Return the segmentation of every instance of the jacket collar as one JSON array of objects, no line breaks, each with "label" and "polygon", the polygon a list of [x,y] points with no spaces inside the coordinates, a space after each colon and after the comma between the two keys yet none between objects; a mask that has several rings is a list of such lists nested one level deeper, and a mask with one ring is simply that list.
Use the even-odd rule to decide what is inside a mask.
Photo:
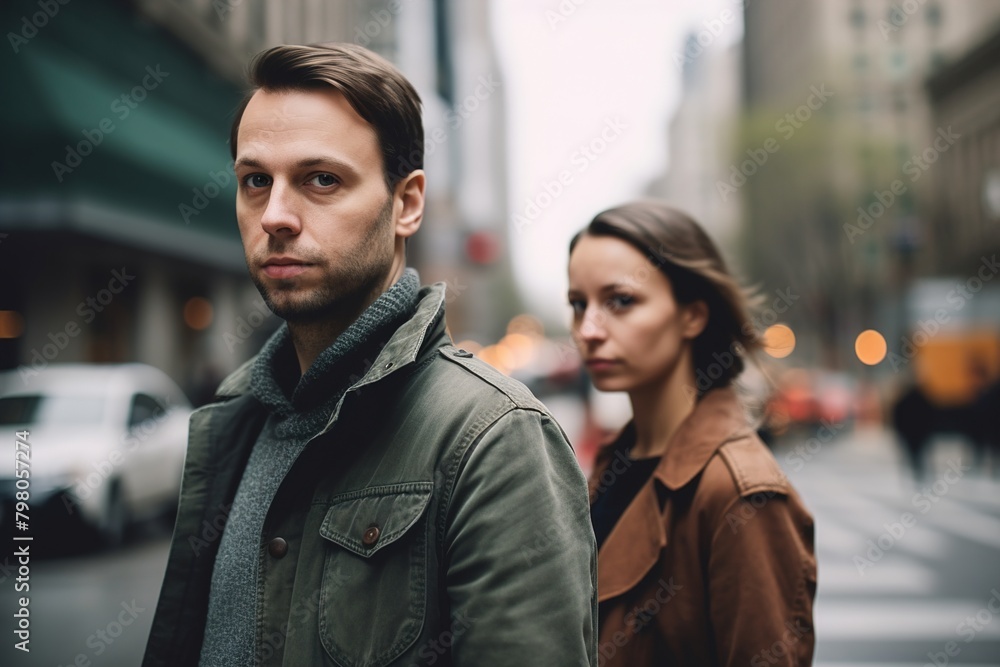
[{"label": "jacket collar", "polygon": [[718,449],[727,442],[744,436],[752,431],[735,391],[731,386],[709,391],[697,402],[693,411],[681,424],[670,440],[659,465],[652,476],[669,489],[675,491],[686,485],[701,472]]},{"label": "jacket collar", "polygon": [[[666,531],[667,517],[672,508],[668,502],[664,507],[653,479],[673,492],[687,485],[701,472],[718,449],[726,442],[745,435],[751,430],[733,388],[711,390],[697,404],[672,437],[650,481],[640,489],[600,548],[598,563],[598,590],[600,603],[634,588],[658,561],[662,550],[669,543]],[[615,451],[621,451],[617,445],[602,450],[591,477],[591,491],[593,499],[596,482],[609,467],[616,472],[611,461]],[[631,423],[622,436],[634,438]]]},{"label": "jacket collar", "polygon": [[[370,368],[348,391],[377,382],[415,361],[425,341],[433,338],[444,329],[443,315],[446,290],[445,282],[421,288],[418,296],[419,300],[414,315],[400,326],[390,338]],[[257,358],[257,354],[222,381],[216,392],[217,398],[232,398],[249,393],[252,366]]]}]

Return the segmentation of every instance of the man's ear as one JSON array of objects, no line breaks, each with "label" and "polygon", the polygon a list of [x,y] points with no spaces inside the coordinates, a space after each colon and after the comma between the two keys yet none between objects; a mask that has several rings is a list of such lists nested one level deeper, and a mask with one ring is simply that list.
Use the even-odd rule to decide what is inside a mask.
[{"label": "man's ear", "polygon": [[707,325],[709,318],[709,308],[707,304],[704,300],[699,300],[683,306],[683,335],[687,338],[692,340],[701,334]]},{"label": "man's ear", "polygon": [[394,208],[397,213],[395,231],[397,237],[408,238],[417,232],[421,224],[424,212],[426,179],[424,171],[419,169],[411,172],[396,184],[394,194]]}]

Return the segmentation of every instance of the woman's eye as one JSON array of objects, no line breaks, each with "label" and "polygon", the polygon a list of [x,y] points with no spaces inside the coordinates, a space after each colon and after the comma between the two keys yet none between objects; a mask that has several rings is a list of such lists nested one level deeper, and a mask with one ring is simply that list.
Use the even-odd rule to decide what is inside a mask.
[{"label": "woman's eye", "polygon": [[251,189],[255,189],[267,187],[271,182],[270,177],[259,173],[253,173],[255,174],[250,174],[243,178],[243,182],[245,186]]},{"label": "woman's eye", "polygon": [[320,187],[330,187],[338,183],[336,177],[330,174],[323,173],[313,176],[309,181],[309,182]]},{"label": "woman's eye", "polygon": [[582,314],[586,308],[586,303],[581,300],[569,300],[569,304],[573,311],[577,315]]},{"label": "woman's eye", "polygon": [[635,298],[630,295],[618,294],[610,297],[606,303],[607,307],[611,310],[618,310],[626,308],[634,303]]}]

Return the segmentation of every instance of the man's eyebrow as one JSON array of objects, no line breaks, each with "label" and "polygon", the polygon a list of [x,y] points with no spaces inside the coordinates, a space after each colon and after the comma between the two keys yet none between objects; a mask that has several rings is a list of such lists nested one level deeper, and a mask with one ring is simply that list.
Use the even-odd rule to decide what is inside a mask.
[{"label": "man's eyebrow", "polygon": [[[351,173],[357,173],[356,168],[347,162],[340,159],[328,156],[315,156],[301,159],[293,165],[297,168],[304,168],[322,165],[328,165],[340,170],[347,171]],[[261,160],[253,156],[245,156],[237,159],[234,164],[234,170],[245,167],[263,169],[265,166]]]}]

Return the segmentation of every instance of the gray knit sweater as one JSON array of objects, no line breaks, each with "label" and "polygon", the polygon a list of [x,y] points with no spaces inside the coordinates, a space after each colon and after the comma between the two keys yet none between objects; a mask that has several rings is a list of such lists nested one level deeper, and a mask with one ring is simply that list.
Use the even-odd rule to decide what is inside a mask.
[{"label": "gray knit sweater", "polygon": [[420,279],[414,270],[408,268],[401,279],[378,299],[322,353],[301,377],[287,325],[282,325],[263,347],[251,371],[251,393],[270,413],[249,457],[222,536],[213,572],[205,634],[199,662],[204,667],[243,667],[254,664],[258,560],[262,551],[262,531],[268,509],[282,481],[310,439],[322,430],[338,400],[354,379],[363,375],[396,329],[414,313]]}]

